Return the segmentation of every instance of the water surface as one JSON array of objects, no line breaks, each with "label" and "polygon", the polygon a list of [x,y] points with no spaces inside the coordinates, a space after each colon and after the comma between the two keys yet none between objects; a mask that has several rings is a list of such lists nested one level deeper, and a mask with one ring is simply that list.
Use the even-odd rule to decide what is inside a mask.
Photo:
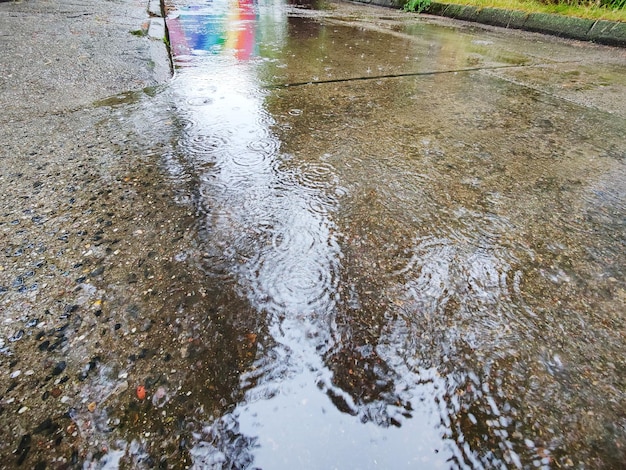
[{"label": "water surface", "polygon": [[183,417],[182,427],[191,433],[186,448],[195,468],[444,468],[617,467],[625,457],[624,342],[625,120],[617,114],[519,82],[519,71],[540,70],[560,61],[570,64],[578,52],[565,42],[538,43],[526,38],[421,23],[387,10],[362,10],[330,3],[319,10],[270,2],[220,1],[178,3],[170,7],[168,22],[177,72],[168,94],[167,132],[173,136],[172,149],[163,155],[164,168],[182,196],[201,215],[198,233],[206,287],[216,305],[207,315],[222,353],[204,359],[194,378],[204,403]]}]

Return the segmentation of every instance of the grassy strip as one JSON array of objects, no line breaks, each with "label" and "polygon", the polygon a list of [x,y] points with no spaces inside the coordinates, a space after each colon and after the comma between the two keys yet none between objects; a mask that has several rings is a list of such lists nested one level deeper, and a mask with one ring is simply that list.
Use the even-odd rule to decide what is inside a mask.
[{"label": "grassy strip", "polygon": [[597,5],[569,4],[564,2],[554,3],[544,3],[537,0],[441,0],[441,2],[475,6],[475,7],[484,8],[488,7],[522,11],[532,13],[550,13],[595,20],[604,20],[626,22],[626,8],[612,8],[607,6],[601,7]]},{"label": "grassy strip", "polygon": [[509,10],[519,10],[531,13],[555,13],[559,15],[572,16],[594,20],[600,20],[619,21],[626,22],[626,10],[607,7],[602,7],[595,5],[571,5],[564,2],[547,4],[539,2],[535,0],[454,0],[454,2],[463,5],[471,5],[482,8],[490,7],[495,8],[503,8]]}]

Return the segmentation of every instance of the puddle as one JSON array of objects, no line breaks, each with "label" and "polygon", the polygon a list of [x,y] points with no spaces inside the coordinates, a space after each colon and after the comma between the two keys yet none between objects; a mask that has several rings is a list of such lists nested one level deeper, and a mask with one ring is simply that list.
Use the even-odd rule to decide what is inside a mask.
[{"label": "puddle", "polygon": [[139,91],[130,91],[109,97],[105,99],[97,101],[93,104],[96,107],[114,107],[138,103],[147,96],[154,97],[162,87],[160,86],[152,86]]},{"label": "puddle", "polygon": [[[85,458],[89,465],[151,467],[157,462],[199,468],[611,468],[624,461],[626,440],[623,389],[626,280],[624,274],[624,119],[488,73],[484,69],[541,63],[544,46],[492,32],[460,31],[430,23],[411,27],[393,16],[367,26],[373,10],[332,3],[321,10],[267,1],[222,1],[169,4],[167,18],[176,70],[170,87],[149,98],[121,94],[102,106],[134,105],[128,125],[159,142],[159,164],[173,191],[174,202],[194,218],[175,238],[176,251],[166,263],[145,252],[131,281],[173,278],[156,296],[147,289],[142,294],[152,309],[132,308],[131,301],[107,307],[127,312],[122,329],[138,335],[133,360],[147,361],[139,382],[124,369],[100,365],[93,393],[112,397],[129,389],[134,398],[119,412],[107,408],[96,416],[98,447],[119,423],[106,449]],[[132,234],[158,246],[158,229],[137,228]],[[131,330],[144,316],[154,319],[153,333]],[[556,51],[569,61],[576,48],[559,43]],[[85,412],[70,416],[81,429],[88,425]]]}]

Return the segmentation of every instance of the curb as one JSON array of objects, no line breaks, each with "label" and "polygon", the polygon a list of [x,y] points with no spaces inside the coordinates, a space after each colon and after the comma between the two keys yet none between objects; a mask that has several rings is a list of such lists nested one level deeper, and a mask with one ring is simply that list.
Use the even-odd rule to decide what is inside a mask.
[{"label": "curb", "polygon": [[163,6],[161,0],[149,0],[147,5],[148,21],[148,25],[147,35],[150,40],[150,50],[153,62],[155,65],[155,75],[161,78],[165,77],[170,78],[173,72],[173,67],[171,55],[169,49],[169,40],[165,20],[163,17]]},{"label": "curb", "polygon": [[[554,14],[536,13],[527,13],[522,11],[493,8],[483,8],[465,5],[434,2],[425,9],[424,13],[499,27],[518,29],[546,34],[571,39],[589,41],[602,44],[621,47],[626,47],[626,23],[602,20],[591,20]],[[394,8],[403,8],[403,0],[355,0],[359,3],[365,3]]]}]

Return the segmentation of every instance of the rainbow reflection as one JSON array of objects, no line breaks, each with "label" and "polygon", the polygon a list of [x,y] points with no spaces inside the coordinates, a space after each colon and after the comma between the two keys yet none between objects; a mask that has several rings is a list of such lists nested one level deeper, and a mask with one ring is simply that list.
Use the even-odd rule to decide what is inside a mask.
[{"label": "rainbow reflection", "polygon": [[256,54],[255,34],[257,15],[255,0],[229,0],[229,1],[212,3],[208,6],[193,6],[185,7],[172,13],[166,20],[172,51],[178,62],[183,61],[185,56],[194,55],[201,55],[208,52],[214,54],[232,53],[239,60],[246,60]]}]

